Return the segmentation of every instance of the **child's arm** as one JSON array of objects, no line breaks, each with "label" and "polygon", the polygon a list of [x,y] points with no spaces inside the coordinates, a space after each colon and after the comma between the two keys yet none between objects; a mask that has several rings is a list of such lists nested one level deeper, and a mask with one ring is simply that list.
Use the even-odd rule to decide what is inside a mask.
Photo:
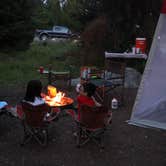
[{"label": "child's arm", "polygon": [[97,102],[95,98],[92,96],[93,101],[95,102],[95,106],[99,107],[103,106],[98,102]]}]

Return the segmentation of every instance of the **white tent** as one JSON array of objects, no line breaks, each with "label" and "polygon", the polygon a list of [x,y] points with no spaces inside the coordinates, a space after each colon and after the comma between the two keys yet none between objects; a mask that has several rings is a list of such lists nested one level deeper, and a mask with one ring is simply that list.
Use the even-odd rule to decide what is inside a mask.
[{"label": "white tent", "polygon": [[130,117],[129,124],[135,125],[139,126],[157,128],[166,130],[166,0],[164,0],[163,5],[161,12],[155,32],[155,33],[147,62],[143,76],[140,85],[132,112],[131,119]]}]

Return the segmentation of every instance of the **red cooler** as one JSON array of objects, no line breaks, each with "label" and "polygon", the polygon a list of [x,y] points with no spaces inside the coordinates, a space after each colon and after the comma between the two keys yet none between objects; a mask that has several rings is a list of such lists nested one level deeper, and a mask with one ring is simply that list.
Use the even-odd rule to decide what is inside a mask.
[{"label": "red cooler", "polygon": [[140,48],[140,53],[145,53],[146,47],[146,38],[136,38],[136,44],[135,42],[136,45],[135,46],[136,48]]}]

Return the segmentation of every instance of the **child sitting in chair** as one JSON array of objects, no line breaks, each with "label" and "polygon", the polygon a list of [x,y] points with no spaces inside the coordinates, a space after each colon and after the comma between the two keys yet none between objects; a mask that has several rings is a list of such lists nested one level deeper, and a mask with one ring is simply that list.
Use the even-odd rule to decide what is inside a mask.
[{"label": "child sitting in chair", "polygon": [[[96,89],[96,86],[94,84],[90,83],[83,83],[82,85],[81,83],[77,90],[77,92],[80,94],[77,96],[78,110],[78,114],[75,114],[75,113],[71,111],[70,113],[74,119],[78,120],[79,122],[80,118],[80,110],[82,105],[86,105],[92,107],[101,107],[102,105],[96,101],[95,97],[94,97]],[[112,115],[112,113],[110,112],[108,112],[108,118],[105,123],[107,124],[111,123]],[[76,136],[77,136],[77,132],[74,132],[73,135]]]},{"label": "child sitting in chair", "polygon": [[[45,101],[42,99],[41,94],[42,88],[42,84],[40,80],[32,80],[28,82],[26,91],[24,99],[21,101],[28,103],[33,106],[37,106],[43,104],[45,104]],[[14,107],[10,106],[8,109],[8,113],[9,112],[14,116],[21,118],[19,119],[23,118],[23,113],[21,103],[18,104]]]},{"label": "child sitting in chair", "polygon": [[[28,82],[25,95],[24,99],[21,101],[24,102],[28,103],[33,106],[37,106],[40,105],[45,104],[45,101],[42,99],[41,94],[42,88],[42,84],[40,80],[32,80]],[[20,102],[15,108],[11,108],[11,109],[14,113],[15,110],[17,117],[18,115],[18,118],[22,119],[24,115],[22,108],[22,106]]]},{"label": "child sitting in chair", "polygon": [[[78,121],[80,118],[80,112],[79,112],[81,105],[86,105],[94,107],[93,106],[99,107],[103,106],[101,104],[97,102],[94,96],[95,95],[96,87],[94,84],[90,83],[83,83],[79,88],[79,95],[77,96],[78,108]],[[112,121],[112,112],[110,111],[108,111],[108,118],[109,116],[107,123],[111,123]]]},{"label": "child sitting in chair", "polygon": [[48,121],[56,117],[55,115],[58,113],[59,113],[60,110],[56,108],[52,109],[51,110],[47,104],[46,104],[44,99],[43,99],[41,95],[42,89],[42,84],[40,80],[31,80],[30,82],[29,80],[27,87],[25,96],[23,100],[23,102],[29,103],[30,105],[35,106],[43,105],[44,103],[45,107],[46,115],[44,119],[44,120]]},{"label": "child sitting in chair", "polygon": [[77,98],[78,104],[78,110],[80,106],[80,105],[84,104],[90,106],[101,106],[101,104],[96,101],[94,97],[95,92],[96,90],[96,86],[94,84],[90,83],[85,83],[81,85],[79,89],[79,94]]},{"label": "child sitting in chair", "polygon": [[94,84],[90,83],[83,83],[79,88],[79,95],[77,96],[78,108],[78,121],[80,118],[80,111],[79,113],[80,107],[81,105],[96,106],[100,107],[102,105],[96,101],[94,97],[95,92],[96,90],[96,86]]},{"label": "child sitting in chair", "polygon": [[[45,120],[49,119],[53,119],[51,112],[58,113],[59,113],[59,110],[57,109],[55,109],[51,111],[49,107],[45,102],[46,101],[42,98],[41,94],[42,90],[42,84],[40,80],[30,80],[27,85],[25,96],[23,100],[21,101],[29,104],[32,106],[46,105],[45,106],[46,116],[44,118]],[[24,113],[22,109],[22,104],[20,103],[15,107],[11,107],[10,110],[11,114],[13,114],[17,117],[21,119],[24,118]]]},{"label": "child sitting in chair", "polygon": [[76,90],[78,94],[77,99],[77,103],[78,105],[76,110],[75,111],[73,110],[68,110],[67,112],[75,119],[79,120],[80,118],[80,109],[81,105],[86,105],[94,107],[92,106],[99,106],[100,108],[101,104],[96,101],[93,95],[94,95],[96,90],[96,86],[94,84],[86,82],[85,82],[81,84],[79,84],[77,85]]},{"label": "child sitting in chair", "polygon": [[29,80],[27,87],[25,96],[23,100],[23,101],[28,103],[34,106],[40,105],[45,103],[44,99],[41,97],[42,88],[42,84],[40,80],[31,80],[30,82]]}]

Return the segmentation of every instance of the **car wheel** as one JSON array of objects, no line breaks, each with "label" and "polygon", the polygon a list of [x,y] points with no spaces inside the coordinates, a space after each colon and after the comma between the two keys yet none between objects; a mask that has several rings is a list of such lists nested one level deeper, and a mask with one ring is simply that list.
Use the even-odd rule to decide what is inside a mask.
[{"label": "car wheel", "polygon": [[48,39],[48,35],[44,34],[40,36],[40,40],[44,41]]}]

